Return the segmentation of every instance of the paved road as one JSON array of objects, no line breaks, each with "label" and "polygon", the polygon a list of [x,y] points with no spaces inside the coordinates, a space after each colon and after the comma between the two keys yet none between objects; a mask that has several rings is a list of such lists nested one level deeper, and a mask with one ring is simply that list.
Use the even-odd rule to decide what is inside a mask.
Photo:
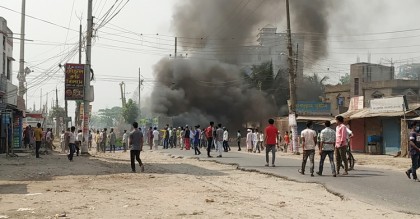
[{"label": "paved road", "polygon": [[[207,158],[206,153],[203,149],[201,156],[194,156],[194,150],[187,151],[176,149],[169,149],[159,151],[177,156],[192,157],[198,157],[202,160],[216,160],[219,162],[227,164],[236,164],[241,168],[248,170],[255,170],[276,175],[301,182],[313,182],[325,185],[328,190],[341,194],[345,197],[354,198],[360,201],[374,205],[378,205],[398,211],[420,214],[420,209],[418,206],[419,201],[420,183],[410,180],[401,172],[386,170],[362,167],[356,165],[355,170],[349,172],[349,176],[344,176],[332,177],[328,158],[324,165],[324,176],[320,176],[310,177],[310,174],[302,175],[297,172],[301,164],[300,160],[281,156],[282,152],[277,153],[276,167],[265,167],[265,157],[261,154],[251,154],[244,152],[231,151],[223,154],[223,158]],[[318,168],[319,156],[317,156],[315,162],[315,171]],[[309,160],[308,162],[306,172],[309,172]],[[217,155],[213,151],[211,155]]]}]

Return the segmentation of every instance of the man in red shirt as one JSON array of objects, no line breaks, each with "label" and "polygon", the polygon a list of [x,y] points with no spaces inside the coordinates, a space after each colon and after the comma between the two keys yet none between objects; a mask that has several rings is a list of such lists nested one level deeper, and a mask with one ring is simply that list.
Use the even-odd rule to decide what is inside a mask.
[{"label": "man in red shirt", "polygon": [[272,167],[275,167],[275,159],[276,147],[278,135],[278,130],[274,125],[274,121],[273,119],[269,119],[268,121],[269,125],[265,128],[265,134],[266,154],[266,164],[265,166],[269,167],[269,153],[271,150],[272,154]]}]

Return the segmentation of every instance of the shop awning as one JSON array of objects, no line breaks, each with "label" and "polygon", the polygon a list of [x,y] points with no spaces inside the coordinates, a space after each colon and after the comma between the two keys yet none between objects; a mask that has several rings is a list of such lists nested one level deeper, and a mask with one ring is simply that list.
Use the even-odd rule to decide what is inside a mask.
[{"label": "shop awning", "polygon": [[420,121],[420,117],[414,117],[416,118],[408,119],[406,120],[415,121]]},{"label": "shop awning", "polygon": [[298,116],[296,120],[299,121],[329,121],[333,119],[333,117],[329,116]]},{"label": "shop awning", "polygon": [[40,113],[26,113],[26,117],[28,117],[38,119],[42,119],[43,117],[44,116]]},{"label": "shop awning", "polygon": [[365,109],[349,117],[351,118],[350,119],[370,118],[373,117],[403,117],[405,113],[406,116],[416,116],[416,114],[413,109],[405,112],[402,111],[398,112],[387,112],[377,113],[373,112],[369,109]]}]

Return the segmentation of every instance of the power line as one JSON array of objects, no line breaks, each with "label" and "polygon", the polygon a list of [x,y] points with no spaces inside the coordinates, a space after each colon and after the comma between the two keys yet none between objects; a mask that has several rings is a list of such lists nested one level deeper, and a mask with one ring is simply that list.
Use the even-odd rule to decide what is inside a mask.
[{"label": "power line", "polygon": [[[79,31],[60,25],[55,23],[39,18],[29,15],[25,13],[25,17],[28,17],[33,19],[36,20],[52,25],[58,27],[68,30],[75,31],[73,32],[77,32]],[[0,8],[2,8],[6,10],[11,11],[15,13],[22,14],[21,12],[11,9],[7,7],[3,6],[0,5]]]}]

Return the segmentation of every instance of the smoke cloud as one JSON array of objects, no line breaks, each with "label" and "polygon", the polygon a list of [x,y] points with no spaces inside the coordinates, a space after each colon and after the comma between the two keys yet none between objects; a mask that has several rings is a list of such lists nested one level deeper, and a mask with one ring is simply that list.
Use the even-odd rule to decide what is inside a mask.
[{"label": "smoke cloud", "polygon": [[[154,72],[157,82],[152,93],[151,109],[153,113],[173,117],[175,125],[196,124],[207,124],[210,120],[222,123],[236,129],[246,122],[264,122],[270,117],[275,116],[276,108],[271,94],[267,94],[249,86],[243,78],[239,59],[243,53],[243,45],[255,42],[258,29],[265,26],[272,21],[272,13],[279,13],[281,17],[285,18],[284,2],[275,0],[255,1],[233,0],[184,0],[175,7],[172,24],[173,30],[178,37],[179,53],[184,55],[188,52],[188,59],[172,59],[164,58],[154,66]],[[326,16],[330,5],[322,0],[291,0],[291,9],[294,27],[297,31],[324,33],[328,31]],[[319,41],[309,43],[320,52],[316,57],[321,57],[327,53],[326,42]],[[288,91],[283,94],[288,97]]]}]

